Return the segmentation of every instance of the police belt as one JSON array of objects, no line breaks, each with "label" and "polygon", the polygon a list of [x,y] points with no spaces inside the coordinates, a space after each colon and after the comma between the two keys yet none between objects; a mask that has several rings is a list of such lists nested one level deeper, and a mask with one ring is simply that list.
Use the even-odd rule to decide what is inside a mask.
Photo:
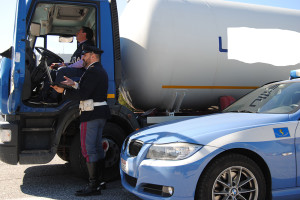
[{"label": "police belt", "polygon": [[106,101],[100,102],[94,102],[93,99],[89,99],[89,100],[80,101],[79,107],[81,111],[93,111],[94,109],[94,107],[99,106],[103,106],[107,105],[107,102]]}]

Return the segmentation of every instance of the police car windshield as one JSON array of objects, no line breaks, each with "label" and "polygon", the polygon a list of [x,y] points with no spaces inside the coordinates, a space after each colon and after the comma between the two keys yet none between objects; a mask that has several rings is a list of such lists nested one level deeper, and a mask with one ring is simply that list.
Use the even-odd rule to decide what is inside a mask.
[{"label": "police car windshield", "polygon": [[259,113],[282,114],[287,114],[292,113],[296,111],[300,108],[300,82],[290,82],[288,83],[277,83],[266,85],[250,93],[239,100],[224,110],[224,112],[240,112]]}]

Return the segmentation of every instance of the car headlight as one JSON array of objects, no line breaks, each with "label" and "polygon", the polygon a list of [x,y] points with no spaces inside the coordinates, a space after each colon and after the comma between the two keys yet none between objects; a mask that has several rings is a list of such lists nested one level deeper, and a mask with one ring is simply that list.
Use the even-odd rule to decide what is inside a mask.
[{"label": "car headlight", "polygon": [[147,156],[148,159],[165,160],[181,160],[189,157],[202,148],[202,145],[193,144],[187,143],[169,143],[167,144],[154,144],[150,147],[148,151]]}]

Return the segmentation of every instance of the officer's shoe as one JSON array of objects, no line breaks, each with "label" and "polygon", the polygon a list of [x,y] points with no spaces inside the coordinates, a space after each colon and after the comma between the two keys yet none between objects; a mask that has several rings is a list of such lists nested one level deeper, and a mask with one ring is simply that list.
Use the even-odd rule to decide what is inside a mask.
[{"label": "officer's shoe", "polygon": [[101,186],[99,186],[99,184],[97,180],[91,180],[90,178],[89,183],[84,189],[76,191],[75,196],[88,196],[97,195],[101,195]]},{"label": "officer's shoe", "polygon": [[97,167],[99,176],[98,178],[100,182],[100,185],[101,189],[105,190],[106,188],[106,183],[107,182],[103,181],[103,176],[105,168],[105,163],[104,159],[102,159],[97,162]]},{"label": "officer's shoe", "polygon": [[100,188],[104,190],[108,187],[106,187],[106,182],[101,182],[100,184]]}]

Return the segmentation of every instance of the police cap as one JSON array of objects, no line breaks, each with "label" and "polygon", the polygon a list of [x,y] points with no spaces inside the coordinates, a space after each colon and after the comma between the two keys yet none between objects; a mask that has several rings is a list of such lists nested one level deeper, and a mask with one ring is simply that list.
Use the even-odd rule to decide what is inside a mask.
[{"label": "police cap", "polygon": [[103,52],[102,50],[98,48],[93,46],[83,45],[82,48],[82,55],[86,53],[88,53],[93,52],[93,53],[101,55]]}]

